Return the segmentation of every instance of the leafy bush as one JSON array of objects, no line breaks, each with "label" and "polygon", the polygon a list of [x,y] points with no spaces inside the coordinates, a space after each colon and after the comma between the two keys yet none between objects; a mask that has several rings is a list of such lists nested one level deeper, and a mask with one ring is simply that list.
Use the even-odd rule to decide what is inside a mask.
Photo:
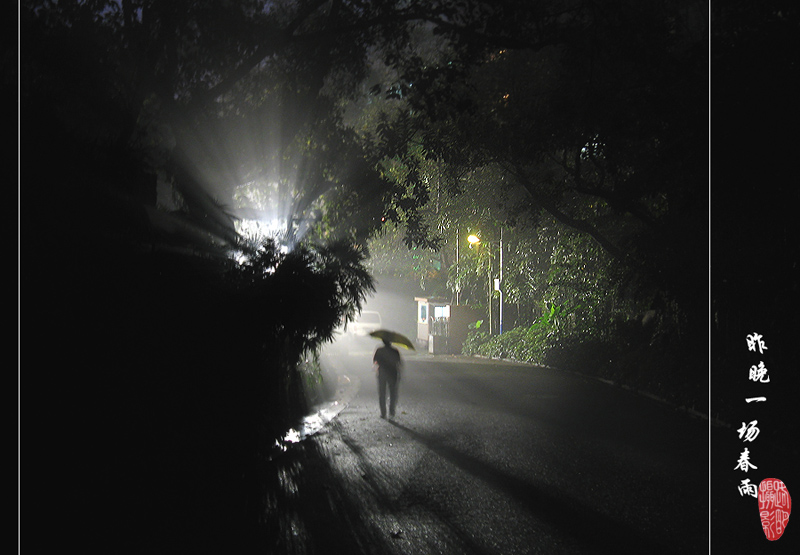
[{"label": "leafy bush", "polygon": [[490,338],[488,332],[480,329],[483,323],[482,319],[477,321],[476,323],[470,324],[468,333],[463,345],[462,350],[463,354],[470,355],[481,354],[479,351],[481,346],[487,342]]},{"label": "leafy bush", "polygon": [[502,358],[574,370],[608,379],[636,389],[644,390],[679,404],[706,411],[705,389],[696,381],[697,363],[703,354],[685,344],[683,349],[664,339],[664,333],[658,324],[645,325],[637,319],[613,322],[602,334],[595,334],[569,322],[571,312],[562,306],[551,306],[547,312],[529,327],[519,327],[497,336],[490,336],[478,327],[470,330],[463,354]]},{"label": "leafy bush", "polygon": [[[343,321],[353,319],[360,309],[368,293],[374,290],[374,281],[364,266],[365,252],[344,242],[335,242],[325,245],[300,244],[288,252],[283,252],[274,240],[265,241],[248,259],[229,275],[240,314],[248,323],[250,347],[262,362],[256,388],[264,392],[267,402],[263,403],[264,419],[269,426],[268,434],[279,437],[293,421],[305,416],[307,410],[305,392],[320,379],[315,355],[324,343],[333,339],[335,328]],[[266,443],[271,444],[272,437],[268,437]]]},{"label": "leafy bush", "polygon": [[490,336],[476,327],[470,331],[464,345],[463,353],[467,355],[479,354],[485,356],[501,358],[510,358],[524,362],[543,363],[548,350],[570,334],[569,316],[576,310],[580,308],[568,309],[561,305],[551,305],[548,310],[529,327],[519,327],[497,336]]}]

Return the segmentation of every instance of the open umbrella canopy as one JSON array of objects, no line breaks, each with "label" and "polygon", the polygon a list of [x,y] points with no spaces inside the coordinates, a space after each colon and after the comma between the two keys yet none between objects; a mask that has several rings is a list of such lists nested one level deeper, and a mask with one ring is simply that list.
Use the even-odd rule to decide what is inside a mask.
[{"label": "open umbrella canopy", "polygon": [[400,345],[408,349],[415,350],[413,343],[409,338],[397,332],[383,329],[379,329],[370,333],[369,335],[378,339],[387,340],[394,344]]}]

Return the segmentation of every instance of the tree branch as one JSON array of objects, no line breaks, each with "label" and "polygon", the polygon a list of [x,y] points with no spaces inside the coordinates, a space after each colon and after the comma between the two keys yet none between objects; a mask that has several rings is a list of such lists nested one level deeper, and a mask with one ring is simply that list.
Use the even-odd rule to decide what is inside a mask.
[{"label": "tree branch", "polygon": [[[190,103],[190,110],[198,110],[209,104],[235,86],[235,84],[245,77],[266,58],[289,44],[305,44],[335,39],[342,36],[363,31],[384,25],[397,25],[416,21],[430,23],[446,31],[460,35],[468,40],[490,46],[536,50],[564,41],[563,34],[559,40],[535,40],[521,39],[500,35],[489,34],[449,21],[446,11],[431,12],[423,8],[401,9],[359,20],[346,25],[331,25],[319,30],[302,33],[297,32],[308,19],[324,5],[328,3],[328,0],[315,0],[304,6],[283,29],[273,29],[266,39],[255,45],[252,53],[217,84],[204,92],[197,93]],[[332,15],[336,14],[339,3],[332,5]]]},{"label": "tree branch", "polygon": [[273,29],[271,33],[265,33],[266,39],[255,46],[253,53],[249,56],[218,83],[206,91],[194,97],[191,103],[191,109],[199,109],[212,102],[230,90],[264,60],[281,48],[296,40],[295,33],[322,5],[326,4],[328,0],[316,0],[304,6],[284,29]]},{"label": "tree branch", "polygon": [[622,262],[627,262],[629,256],[620,249],[589,222],[585,220],[579,220],[572,217],[560,210],[553,201],[537,191],[533,183],[525,177],[522,173],[513,168],[505,168],[515,177],[528,193],[532,201],[543,209],[561,223],[578,231],[584,233],[590,237],[606,252],[616,260]]},{"label": "tree branch", "polygon": [[[652,229],[658,228],[655,220],[645,209],[634,202],[608,190],[595,186],[591,187],[581,174],[580,149],[577,148],[572,169],[567,162],[566,150],[560,160],[551,155],[547,155],[566,172],[574,181],[574,191],[584,195],[593,196],[603,199],[613,206],[630,214]],[[605,168],[600,167],[590,155],[590,160],[602,172],[601,183],[605,181]]]}]

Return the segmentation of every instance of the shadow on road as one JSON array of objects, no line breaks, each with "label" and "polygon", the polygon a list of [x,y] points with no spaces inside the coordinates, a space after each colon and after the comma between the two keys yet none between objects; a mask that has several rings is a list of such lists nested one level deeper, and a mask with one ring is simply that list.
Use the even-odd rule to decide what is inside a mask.
[{"label": "shadow on road", "polygon": [[453,464],[514,499],[530,511],[536,518],[558,530],[564,536],[573,538],[590,552],[611,547],[617,552],[638,553],[665,553],[669,551],[667,547],[659,545],[632,526],[615,520],[581,505],[578,500],[561,498],[529,482],[511,475],[473,456],[444,445],[438,440],[431,438],[395,421],[389,421],[393,426],[403,431],[410,437]]},{"label": "shadow on road", "polygon": [[277,555],[298,555],[318,553],[346,553],[359,554],[376,553],[375,549],[383,540],[374,534],[361,513],[361,509],[355,504],[333,472],[322,448],[314,441],[304,441],[293,445],[285,454],[270,462],[268,472],[272,482],[266,486],[267,524],[268,529],[266,545],[256,552]]}]

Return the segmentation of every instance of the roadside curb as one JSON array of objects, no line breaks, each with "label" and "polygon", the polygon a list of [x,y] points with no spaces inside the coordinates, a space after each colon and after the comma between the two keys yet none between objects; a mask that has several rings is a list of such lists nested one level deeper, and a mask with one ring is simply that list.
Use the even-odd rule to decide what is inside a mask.
[{"label": "roadside curb", "polygon": [[656,395],[648,391],[639,389],[605,378],[575,371],[541,364],[522,361],[510,358],[494,357],[490,357],[476,354],[471,357],[488,360],[492,360],[522,364],[564,372],[579,376],[583,378],[596,380],[611,386],[621,388],[625,390],[648,398],[669,406],[674,409],[708,421],[712,425],[725,428],[731,428],[731,424],[716,417],[711,417],[707,414],[699,411],[694,408],[675,404],[662,397]]}]

